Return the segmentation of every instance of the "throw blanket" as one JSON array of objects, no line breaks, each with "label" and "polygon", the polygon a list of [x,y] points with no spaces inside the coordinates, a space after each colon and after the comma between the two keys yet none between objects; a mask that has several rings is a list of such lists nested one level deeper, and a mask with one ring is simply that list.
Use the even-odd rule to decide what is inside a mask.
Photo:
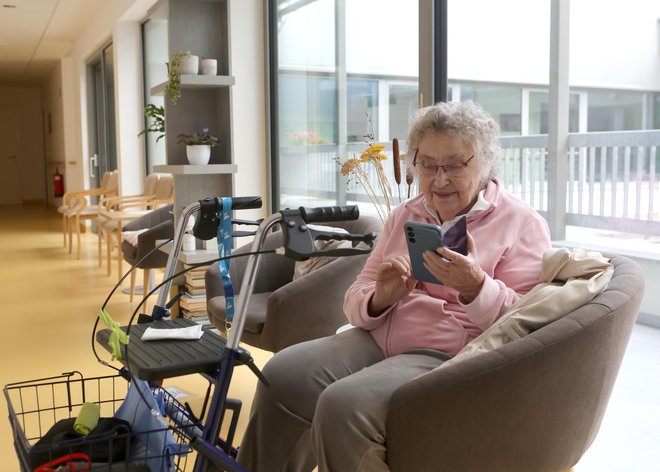
[{"label": "throw blanket", "polygon": [[525,295],[490,327],[479,336],[465,346],[455,357],[440,366],[443,367],[458,361],[473,357],[483,352],[489,351],[522,337],[570,313],[590,301],[606,287],[612,276],[614,270],[612,264],[598,252],[581,249],[551,248],[544,253],[542,263],[542,282]]}]

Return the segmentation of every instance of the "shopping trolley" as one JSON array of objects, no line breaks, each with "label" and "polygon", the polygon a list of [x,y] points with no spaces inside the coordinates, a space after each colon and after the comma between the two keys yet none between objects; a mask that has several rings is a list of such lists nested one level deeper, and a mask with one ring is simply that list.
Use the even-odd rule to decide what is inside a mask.
[{"label": "shopping trolley", "polygon": [[[254,363],[251,354],[239,345],[246,318],[248,302],[253,292],[265,236],[278,225],[283,233],[283,246],[277,252],[298,261],[320,256],[340,257],[369,253],[374,247],[376,233],[362,234],[339,233],[309,224],[358,219],[358,206],[341,206],[288,209],[278,211],[264,220],[252,221],[229,217],[231,225],[255,225],[256,231],[231,231],[233,236],[254,235],[240,294],[237,295],[236,314],[226,337],[207,329],[198,341],[165,340],[161,341],[142,341],[142,335],[148,328],[173,329],[194,326],[194,322],[184,318],[172,318],[169,309],[172,301],[168,301],[172,280],[183,272],[176,269],[186,227],[191,216],[197,216],[193,232],[197,238],[207,240],[220,234],[219,230],[233,210],[260,208],[260,197],[238,197],[230,200],[218,197],[201,200],[186,207],[178,220],[162,283],[152,290],[150,295],[158,291],[158,298],[149,317],[141,316],[143,322],[123,328],[130,336],[130,342],[122,348],[124,366],[117,376],[109,377],[114,383],[129,375],[153,383],[155,394],[164,397],[162,413],[168,421],[164,428],[172,434],[182,446],[191,445],[191,454],[162,454],[174,470],[203,472],[210,462],[222,470],[233,472],[250,472],[236,461],[237,449],[232,443],[241,403],[228,397],[228,390],[235,367],[245,365],[264,383],[269,384]],[[70,401],[56,407],[43,408],[41,404],[29,412],[14,408],[15,401],[8,392],[21,393],[23,389],[33,389],[37,381],[5,387],[17,452],[24,471],[31,470],[29,461],[22,459],[35,450],[29,441],[39,437],[39,432],[32,436],[25,435],[21,418],[30,413],[42,414],[53,409],[71,411],[78,403]],[[158,386],[162,380],[189,374],[201,374],[210,381],[201,414],[197,415]],[[72,380],[67,373],[66,378],[42,379],[41,384],[57,383],[68,389],[79,383],[84,396],[87,382],[97,383],[97,379]],[[322,250],[316,242],[330,240],[350,241],[350,246]],[[110,351],[111,330],[104,329],[96,333],[96,340]],[[219,433],[227,411],[232,413],[227,435],[222,439]],[[114,406],[121,398],[113,393],[114,398],[93,400]]]}]

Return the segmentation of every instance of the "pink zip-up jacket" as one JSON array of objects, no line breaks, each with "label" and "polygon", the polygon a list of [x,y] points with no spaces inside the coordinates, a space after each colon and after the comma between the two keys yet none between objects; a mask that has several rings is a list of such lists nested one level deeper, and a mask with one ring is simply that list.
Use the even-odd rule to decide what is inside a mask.
[{"label": "pink zip-up jacket", "polygon": [[484,196],[489,205],[485,210],[471,211],[467,217],[467,228],[474,240],[479,262],[486,275],[481,291],[470,304],[461,304],[457,291],[442,285],[419,282],[408,295],[377,317],[369,317],[366,307],[374,292],[377,267],[385,259],[408,254],[403,225],[408,220],[439,224],[436,218],[427,210],[422,194],[401,204],[392,211],[373,251],[360,274],[345,295],[344,310],[351,324],[369,331],[385,356],[389,357],[416,348],[428,348],[438,350],[453,356],[470,341],[479,335],[540,281],[542,258],[544,252],[552,246],[546,221],[528,205],[500,187],[495,179],[487,185]]}]

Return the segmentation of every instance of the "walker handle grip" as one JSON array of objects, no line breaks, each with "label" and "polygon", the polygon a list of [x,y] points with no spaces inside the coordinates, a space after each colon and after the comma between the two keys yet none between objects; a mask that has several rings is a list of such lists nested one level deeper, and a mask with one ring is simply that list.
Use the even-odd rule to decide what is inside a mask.
[{"label": "walker handle grip", "polygon": [[298,207],[303,220],[307,223],[340,221],[357,220],[359,217],[359,209],[357,205],[349,205],[345,206],[317,207],[314,208]]},{"label": "walker handle grip", "polygon": [[257,209],[262,207],[262,198],[258,196],[248,196],[244,197],[232,197],[232,209],[234,210]]}]

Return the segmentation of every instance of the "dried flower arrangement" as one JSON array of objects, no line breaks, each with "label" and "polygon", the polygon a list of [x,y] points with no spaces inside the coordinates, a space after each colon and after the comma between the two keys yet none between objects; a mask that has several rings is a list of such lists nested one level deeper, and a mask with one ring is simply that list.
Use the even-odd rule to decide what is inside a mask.
[{"label": "dried flower arrangement", "polygon": [[[350,184],[352,177],[362,186],[377,212],[379,217],[384,223],[395,204],[402,201],[400,186],[401,182],[401,160],[399,152],[398,140],[394,137],[393,144],[393,161],[394,175],[398,193],[398,202],[394,202],[392,187],[383,166],[382,161],[389,159],[383,152],[384,144],[374,144],[375,138],[371,132],[364,136],[368,147],[357,157],[350,158],[343,162],[338,158],[334,158],[340,166],[340,173],[344,176],[348,176]],[[412,183],[412,175],[408,171],[405,178],[408,185],[408,198],[410,195],[410,187]],[[372,184],[369,173],[373,170],[376,176],[376,185]],[[369,115],[367,116],[371,129],[371,121]]]}]

